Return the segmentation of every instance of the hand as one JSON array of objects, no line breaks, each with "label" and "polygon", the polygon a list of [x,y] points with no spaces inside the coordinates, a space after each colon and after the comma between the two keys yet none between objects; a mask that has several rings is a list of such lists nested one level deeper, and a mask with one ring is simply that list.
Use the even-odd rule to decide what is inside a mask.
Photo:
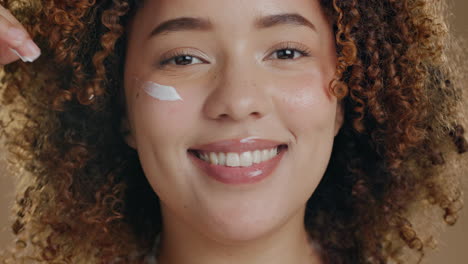
[{"label": "hand", "polygon": [[41,53],[39,48],[33,41],[25,29],[13,15],[6,9],[0,5],[0,65],[5,65],[15,61],[21,59],[25,62],[31,62],[39,57]]}]

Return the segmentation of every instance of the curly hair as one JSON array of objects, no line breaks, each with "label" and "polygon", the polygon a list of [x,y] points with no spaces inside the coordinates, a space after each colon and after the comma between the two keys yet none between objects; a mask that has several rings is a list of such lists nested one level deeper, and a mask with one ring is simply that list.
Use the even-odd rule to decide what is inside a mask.
[{"label": "curly hair", "polygon": [[[398,263],[421,262],[427,248],[435,247],[432,233],[425,232],[423,219],[430,213],[450,225],[454,225],[462,205],[461,179],[468,171],[467,154],[468,145],[463,133],[467,122],[464,62],[465,50],[460,49],[447,27],[447,6],[442,0],[319,0],[336,34],[337,63],[336,75],[329,88],[343,103],[345,115],[343,127],[336,137],[329,165],[321,182],[307,203],[304,223],[308,232],[319,245],[326,263],[387,263],[391,260]],[[161,230],[161,218],[158,198],[145,178],[137,153],[124,142],[120,119],[124,113],[123,80],[127,25],[139,7],[138,0],[96,0],[54,1],[0,0],[0,4],[10,10],[29,31],[42,50],[42,56],[33,64],[18,62],[5,66],[1,75],[1,107],[0,134],[10,154],[9,169],[18,180],[15,220],[12,229],[16,237],[16,245],[0,258],[4,263],[33,261],[52,263],[140,263]]]}]

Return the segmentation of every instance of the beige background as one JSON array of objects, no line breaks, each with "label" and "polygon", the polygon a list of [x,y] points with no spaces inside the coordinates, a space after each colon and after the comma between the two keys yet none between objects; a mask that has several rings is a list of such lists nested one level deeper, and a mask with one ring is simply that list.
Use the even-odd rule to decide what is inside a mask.
[{"label": "beige background", "polygon": [[[468,212],[467,205],[462,213],[462,216],[456,226],[450,227],[446,233],[444,233],[439,243],[439,251],[430,253],[430,257],[426,264],[438,264],[442,263],[451,264],[464,264],[468,263]],[[13,186],[12,182],[4,172],[4,164],[0,161],[0,249],[13,238],[10,234],[10,225],[11,219],[9,215],[10,211],[10,207],[13,200]],[[468,12],[468,1],[464,0],[455,0],[452,6],[454,17],[452,17],[455,26],[454,30],[468,39],[468,17],[465,12]],[[0,154],[0,160],[4,158]]]}]

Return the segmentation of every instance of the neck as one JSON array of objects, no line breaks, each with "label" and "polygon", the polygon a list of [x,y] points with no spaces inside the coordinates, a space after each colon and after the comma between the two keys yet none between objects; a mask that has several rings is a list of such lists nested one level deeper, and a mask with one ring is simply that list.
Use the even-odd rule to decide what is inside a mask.
[{"label": "neck", "polygon": [[158,260],[158,264],[225,264],[232,263],[255,264],[261,263],[278,264],[290,263],[305,264],[321,264],[318,252],[312,245],[304,226],[304,210],[300,210],[298,214],[294,216],[286,223],[274,231],[253,240],[233,242],[221,242],[211,239],[202,233],[192,229],[191,226],[181,221],[176,216],[172,215],[163,209],[163,230],[160,239],[160,244]]}]

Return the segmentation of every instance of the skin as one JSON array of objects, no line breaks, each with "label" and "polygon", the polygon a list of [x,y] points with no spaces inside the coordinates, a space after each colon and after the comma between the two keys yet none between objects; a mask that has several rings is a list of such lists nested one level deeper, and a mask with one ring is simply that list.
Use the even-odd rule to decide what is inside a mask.
[{"label": "skin", "polygon": [[0,5],[0,65],[5,65],[16,61],[21,58],[10,49],[14,49],[19,55],[23,56],[23,58],[27,58],[33,61],[40,56],[41,52],[37,45],[33,42],[29,34],[15,17],[6,9]]},{"label": "skin", "polygon": [[[310,246],[303,222],[306,202],[318,185],[329,161],[334,138],[342,125],[343,115],[341,106],[328,90],[335,71],[336,55],[333,32],[321,11],[318,1],[304,0],[242,0],[236,1],[204,0],[158,0],[146,2],[144,8],[140,9],[130,25],[125,68],[125,85],[127,116],[123,119],[132,133],[126,138],[127,143],[138,151],[145,174],[160,199],[164,226],[162,234],[160,263],[320,263],[317,252]],[[268,179],[253,185],[231,186],[215,181],[198,170],[188,157],[187,150],[192,146],[230,139],[244,138],[250,136],[256,136],[289,144],[289,148],[278,167]],[[154,28],[162,22],[180,17],[207,18],[213,25],[213,29],[171,31],[149,37]],[[255,27],[256,18],[281,13],[298,13],[314,24],[315,30],[303,25],[283,24],[261,29]],[[142,81],[150,81],[175,87],[184,101],[158,101],[146,94],[141,88]],[[310,57],[295,53],[294,58],[280,59],[278,50],[286,49],[281,43],[294,43],[287,48],[309,50]],[[174,55],[174,50],[193,56],[187,65],[177,65],[174,59],[164,66],[159,63]]]}]

